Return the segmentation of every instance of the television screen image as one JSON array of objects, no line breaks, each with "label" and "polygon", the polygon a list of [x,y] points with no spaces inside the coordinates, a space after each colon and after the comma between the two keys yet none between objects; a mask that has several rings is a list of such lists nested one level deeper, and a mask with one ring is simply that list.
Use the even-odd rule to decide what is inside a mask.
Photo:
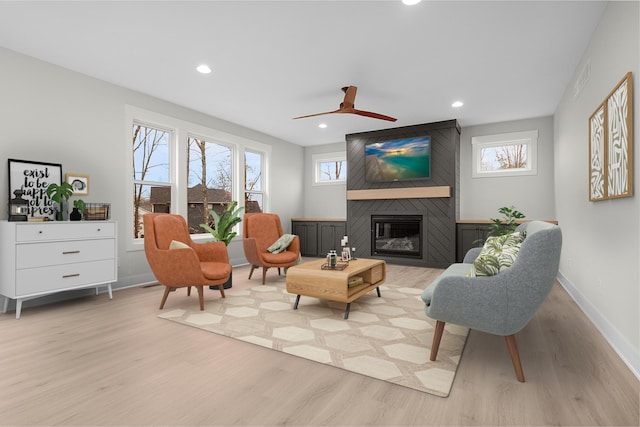
[{"label": "television screen image", "polygon": [[393,181],[430,178],[431,160],[431,136],[422,136],[413,138],[401,139],[365,144],[365,179],[372,182],[379,181]]}]

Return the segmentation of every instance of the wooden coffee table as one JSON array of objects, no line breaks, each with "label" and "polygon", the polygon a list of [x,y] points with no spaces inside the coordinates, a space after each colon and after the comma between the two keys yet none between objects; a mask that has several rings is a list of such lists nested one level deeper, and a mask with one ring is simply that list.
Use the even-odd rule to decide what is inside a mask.
[{"label": "wooden coffee table", "polygon": [[[288,292],[297,295],[293,309],[297,309],[301,295],[334,301],[347,303],[344,319],[348,319],[351,302],[375,288],[379,298],[380,294],[379,286],[384,283],[386,276],[386,264],[384,260],[361,259],[351,260],[345,270],[323,270],[322,265],[326,263],[326,259],[315,260],[291,267],[286,272],[286,288]],[[349,279],[355,276],[363,277],[363,284],[354,287],[348,288]]]}]

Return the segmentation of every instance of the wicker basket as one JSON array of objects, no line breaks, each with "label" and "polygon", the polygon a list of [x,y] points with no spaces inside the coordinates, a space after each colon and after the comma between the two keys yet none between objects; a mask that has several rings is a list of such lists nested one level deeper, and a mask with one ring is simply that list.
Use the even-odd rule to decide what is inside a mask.
[{"label": "wicker basket", "polygon": [[83,220],[108,220],[110,217],[110,203],[86,203],[83,215]]}]

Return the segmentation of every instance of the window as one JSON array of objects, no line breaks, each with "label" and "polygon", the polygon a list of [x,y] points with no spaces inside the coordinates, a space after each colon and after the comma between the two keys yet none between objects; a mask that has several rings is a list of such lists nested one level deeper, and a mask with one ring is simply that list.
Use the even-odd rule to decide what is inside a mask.
[{"label": "window", "polygon": [[133,238],[143,237],[143,227],[142,216],[147,213],[154,212],[170,212],[172,197],[170,173],[170,145],[172,138],[172,131],[134,122],[132,143],[133,157],[133,183],[134,189]]},{"label": "window", "polygon": [[190,234],[200,234],[205,231],[199,225],[205,223],[213,226],[210,210],[214,210],[218,214],[222,214],[228,203],[232,200],[233,178],[232,162],[233,158],[233,149],[226,145],[190,135],[188,139],[187,186],[187,222]]},{"label": "window", "polygon": [[537,148],[538,130],[476,137],[472,137],[472,160],[473,166],[472,177],[476,178],[481,177],[513,176],[524,175],[537,175]]},{"label": "window", "polygon": [[250,213],[263,212],[264,198],[263,181],[262,177],[263,173],[263,156],[261,153],[250,151],[245,151],[245,159],[244,163],[245,167],[245,175],[244,179],[245,183],[245,212]]},{"label": "window", "polygon": [[314,185],[335,184],[344,184],[346,181],[347,165],[345,152],[340,152],[338,153],[333,153],[317,154],[312,156],[312,160],[314,167]]},{"label": "window", "polygon": [[[269,181],[268,170],[272,146],[249,139],[128,105],[125,114],[126,125],[130,132],[126,140],[130,149],[127,164],[134,167],[121,202],[126,205],[128,220],[124,227],[133,231],[126,243],[128,250],[143,250],[143,215],[152,212],[164,212],[182,215],[187,221],[193,240],[211,240],[211,235],[199,226],[206,222],[210,210],[221,212],[229,201],[235,200],[249,212],[269,211]],[[238,231],[241,235],[241,226]]]}]

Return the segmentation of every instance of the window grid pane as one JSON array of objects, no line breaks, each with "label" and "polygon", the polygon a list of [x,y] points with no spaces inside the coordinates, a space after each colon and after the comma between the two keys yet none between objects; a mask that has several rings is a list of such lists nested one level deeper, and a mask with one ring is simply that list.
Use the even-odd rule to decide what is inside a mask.
[{"label": "window grid pane", "polygon": [[218,214],[222,214],[231,200],[233,184],[232,177],[232,169],[233,149],[225,145],[195,137],[188,137],[188,144],[189,148],[187,202],[187,221],[190,234],[201,234],[207,232],[199,225],[205,223],[213,226],[213,219],[209,212],[213,210]]}]

